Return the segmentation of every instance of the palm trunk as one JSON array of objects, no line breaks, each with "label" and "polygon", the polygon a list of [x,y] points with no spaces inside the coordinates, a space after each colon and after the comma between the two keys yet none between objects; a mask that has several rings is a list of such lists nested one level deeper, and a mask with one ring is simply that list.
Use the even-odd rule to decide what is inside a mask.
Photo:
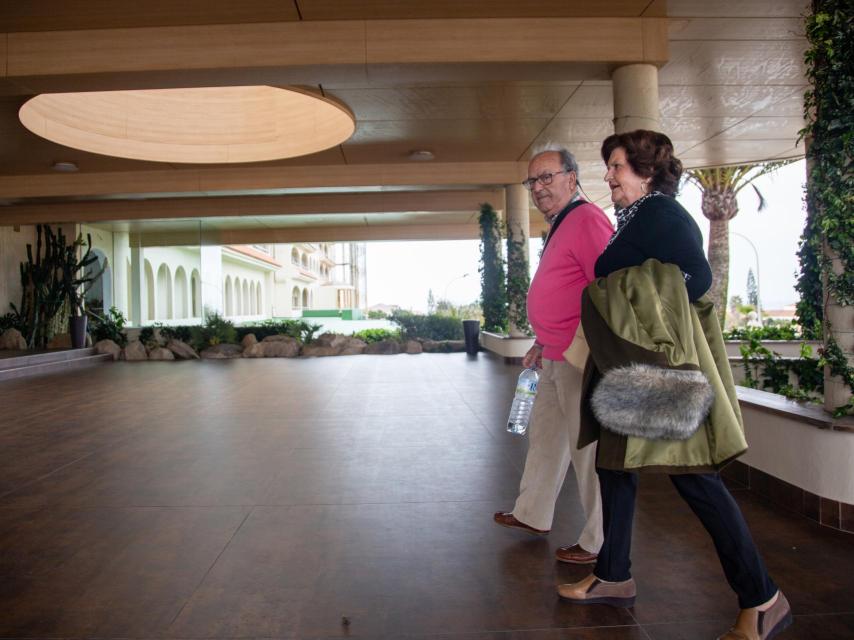
[{"label": "palm trunk", "polygon": [[702,199],[702,213],[710,220],[710,228],[708,246],[708,256],[713,278],[710,296],[715,305],[721,328],[725,324],[728,294],[729,256],[729,235],[728,228],[729,220],[737,214],[738,208],[736,197],[732,185],[721,180],[714,184],[710,184],[704,189]]},{"label": "palm trunk", "polygon": [[710,221],[708,245],[708,257],[712,274],[712,284],[709,294],[715,305],[719,321],[723,329],[726,317],[728,293],[729,259],[729,234],[728,230],[729,218],[724,218]]}]

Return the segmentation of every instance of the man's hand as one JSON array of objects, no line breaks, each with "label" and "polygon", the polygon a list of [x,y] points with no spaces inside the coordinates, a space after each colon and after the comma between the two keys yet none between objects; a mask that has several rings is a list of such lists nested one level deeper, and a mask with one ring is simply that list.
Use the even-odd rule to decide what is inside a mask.
[{"label": "man's hand", "polygon": [[535,343],[527,352],[523,359],[523,367],[529,368],[535,365],[538,368],[542,368],[542,346]]}]

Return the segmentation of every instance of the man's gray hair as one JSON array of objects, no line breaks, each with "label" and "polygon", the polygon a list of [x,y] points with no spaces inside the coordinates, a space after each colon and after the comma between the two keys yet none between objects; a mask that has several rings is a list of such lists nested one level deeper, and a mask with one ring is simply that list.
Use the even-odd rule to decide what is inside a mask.
[{"label": "man's gray hair", "polygon": [[565,172],[575,172],[577,180],[579,178],[579,173],[578,164],[573,154],[565,147],[557,143],[549,141],[534,148],[532,152],[531,160],[542,154],[550,152],[555,152],[559,154],[561,163]]}]

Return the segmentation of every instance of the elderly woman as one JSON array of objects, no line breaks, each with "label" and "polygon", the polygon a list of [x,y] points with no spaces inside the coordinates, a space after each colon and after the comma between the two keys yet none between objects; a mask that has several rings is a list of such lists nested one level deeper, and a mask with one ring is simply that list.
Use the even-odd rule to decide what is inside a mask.
[{"label": "elderly woman", "polygon": [[577,583],[558,586],[559,596],[575,604],[601,603],[624,608],[634,604],[637,589],[630,573],[631,534],[639,471],[667,472],[673,484],[711,536],[730,587],[736,592],[741,610],[733,628],[720,638],[731,640],[769,639],[791,624],[790,605],[769,576],[738,507],[720,478],[717,470],[746,450],[740,413],[713,306],[704,295],[711,284],[711,270],[703,252],[701,230],[675,198],[682,167],[667,136],[657,132],[642,130],[609,136],[600,149],[619,225],[594,267],[597,280],[586,288],[582,305],[582,325],[591,351],[586,370],[580,446],[596,441],[604,521],[604,543],[592,574]]}]

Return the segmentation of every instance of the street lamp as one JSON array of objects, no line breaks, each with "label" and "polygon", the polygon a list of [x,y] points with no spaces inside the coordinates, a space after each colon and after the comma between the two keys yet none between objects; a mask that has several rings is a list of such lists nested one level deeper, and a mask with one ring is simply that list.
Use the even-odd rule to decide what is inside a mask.
[{"label": "street lamp", "polygon": [[754,244],[746,235],[737,232],[731,231],[728,234],[737,236],[745,240],[751,247],[754,253],[756,266],[756,273],[757,309],[757,320],[762,327],[762,318],[760,285],[759,256],[757,248]]},{"label": "street lamp", "polygon": [[447,294],[449,286],[456,281],[467,277],[471,274],[465,273],[461,275],[454,278],[447,283],[444,289],[443,300],[449,303],[448,299]]}]

